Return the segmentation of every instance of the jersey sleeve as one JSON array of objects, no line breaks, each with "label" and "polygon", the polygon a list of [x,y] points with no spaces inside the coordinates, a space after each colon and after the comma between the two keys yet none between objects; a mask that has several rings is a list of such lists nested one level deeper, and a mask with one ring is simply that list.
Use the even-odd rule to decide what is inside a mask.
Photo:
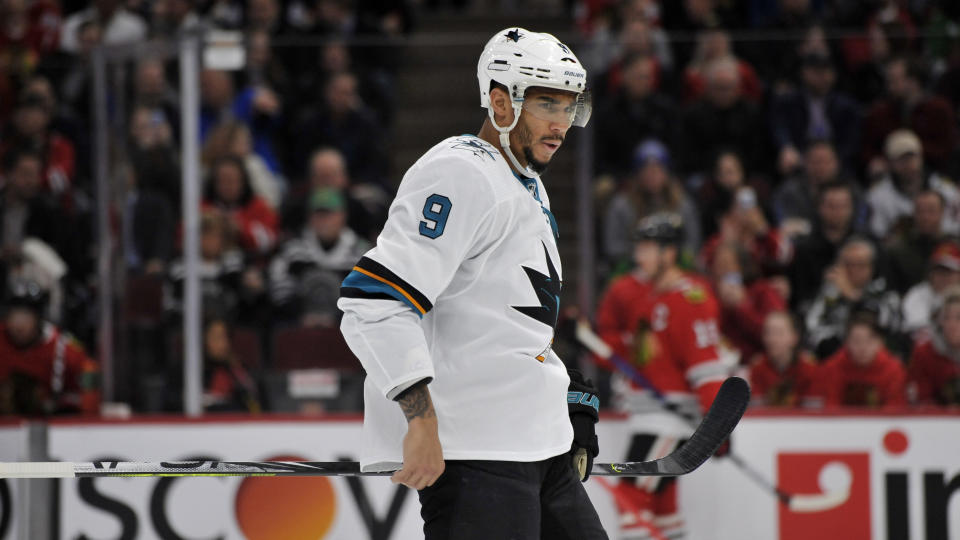
[{"label": "jersey sleeve", "polygon": [[671,350],[679,352],[677,359],[691,388],[698,396],[701,406],[705,411],[711,404],[722,383],[728,377],[728,370],[721,360],[718,349],[719,342],[718,309],[715,301],[706,289],[697,285],[681,297],[676,308],[671,310],[670,330]]},{"label": "jersey sleeve", "polygon": [[449,155],[410,170],[402,182],[376,246],[365,254],[343,281],[338,305],[345,315],[340,325],[345,339],[364,367],[371,381],[386,397],[391,398],[415,381],[433,377],[433,366],[419,322],[450,283],[463,261],[481,251],[498,236],[493,225],[498,207],[492,187],[479,169],[473,163]]},{"label": "jersey sleeve", "polygon": [[57,339],[54,354],[63,359],[64,366],[63,381],[54,381],[54,385],[62,385],[62,390],[59,394],[60,402],[58,406],[90,415],[99,412],[101,398],[99,381],[100,375],[98,364],[86,354],[82,347],[69,336],[60,333]]}]

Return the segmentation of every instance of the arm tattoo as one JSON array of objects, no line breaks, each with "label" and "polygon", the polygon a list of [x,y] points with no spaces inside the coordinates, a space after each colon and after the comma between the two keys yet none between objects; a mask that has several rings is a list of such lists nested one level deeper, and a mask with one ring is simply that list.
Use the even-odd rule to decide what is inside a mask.
[{"label": "arm tattoo", "polygon": [[405,416],[408,422],[417,417],[424,418],[435,418],[435,413],[427,387],[426,383],[421,382],[408,389],[399,397],[398,401]]}]

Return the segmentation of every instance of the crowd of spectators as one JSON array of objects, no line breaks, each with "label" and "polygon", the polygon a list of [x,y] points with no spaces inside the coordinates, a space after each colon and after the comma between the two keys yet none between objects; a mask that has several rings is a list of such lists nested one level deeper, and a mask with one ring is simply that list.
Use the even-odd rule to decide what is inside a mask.
[{"label": "crowd of spectators", "polygon": [[[119,271],[115,283],[120,319],[115,329],[116,397],[146,411],[179,407],[185,266],[182,254],[180,104],[177,62],[147,53],[109,73],[111,123],[126,127],[111,143],[113,208],[96,208],[94,173],[91,52],[98,45],[126,45],[212,30],[242,31],[245,65],[238,72],[204,68],[200,75],[200,151],[203,182],[200,227],[200,276],[203,307],[204,403],[209,410],[260,410],[267,407],[259,368],[244,359],[270,350],[272,331],[278,328],[335,328],[339,282],[375,238],[384,221],[395,182],[388,180],[389,130],[393,120],[396,52],[375,44],[396,41],[411,30],[412,13],[405,2],[234,0],[202,2],[187,0],[120,1],[0,0],[0,285],[4,322],[0,324],[0,413],[39,414],[71,410],[92,413],[88,395],[98,395],[95,357],[104,333],[98,333],[95,224],[98,212],[109,212]],[[70,381],[51,392],[49,370],[66,358]],[[62,389],[76,389],[80,378],[92,385],[83,402],[63,402]],[[237,347],[236,336],[253,331],[251,347]],[[50,369],[25,369],[28,360]],[[21,291],[38,289],[43,293],[26,298]]]},{"label": "crowd of spectators", "polygon": [[842,405],[959,404],[960,350],[953,346],[952,305],[960,272],[960,242],[957,177],[960,167],[957,78],[960,71],[960,40],[948,33],[960,28],[960,9],[949,3],[888,0],[857,2],[793,0],[746,2],[628,0],[623,2],[587,2],[578,23],[593,48],[588,56],[598,98],[594,152],[604,286],[621,272],[633,272],[632,225],[645,216],[667,210],[683,217],[685,268],[708,281],[721,309],[719,325],[725,348],[753,381],[755,401],[769,405]]},{"label": "crowd of spectators", "polygon": [[[906,375],[890,401],[886,389],[848,399],[844,390],[830,390],[830,403],[959,402],[960,318],[949,299],[960,279],[960,192],[954,182],[960,172],[960,10],[952,2],[767,0],[754,2],[634,0],[583,0],[571,3],[581,43],[576,47],[591,73],[596,107],[592,124],[599,213],[601,286],[632,267],[632,231],[636,220],[655,212],[674,211],[684,218],[683,264],[710,284],[721,308],[721,333],[768,403],[800,404],[813,366],[856,377],[856,364],[877,362]],[[203,196],[200,234],[207,404],[220,411],[270,408],[255,366],[244,363],[250,351],[237,347],[235,330],[253,330],[265,355],[275,329],[336,327],[338,283],[382,227],[397,177],[390,168],[399,48],[373,45],[401,42],[414,23],[407,2],[347,0],[168,0],[136,1],[0,0],[0,278],[8,313],[0,345],[13,343],[11,331],[29,313],[37,317],[30,340],[21,335],[9,350],[47,349],[69,334],[88,389],[97,349],[95,217],[109,211],[124,289],[157,293],[161,335],[135,351],[174,364],[183,299],[180,110],[176,64],[147,55],[129,64],[115,124],[126,126],[112,180],[119,201],[107,211],[94,203],[91,51],[100,44],[126,44],[215,29],[243,31],[246,65],[239,71],[204,69],[200,77],[200,125]],[[0,360],[0,398],[12,404],[11,367]],[[177,376],[161,376],[160,393],[177,388]],[[34,285],[45,290],[37,299],[15,293]],[[132,373],[126,393],[137,394],[138,367]],[[127,347],[141,343],[140,335],[118,339]],[[38,411],[62,409],[49,398]],[[122,314],[144,312],[140,306],[123,306]],[[162,375],[172,366],[151,366]]]}]

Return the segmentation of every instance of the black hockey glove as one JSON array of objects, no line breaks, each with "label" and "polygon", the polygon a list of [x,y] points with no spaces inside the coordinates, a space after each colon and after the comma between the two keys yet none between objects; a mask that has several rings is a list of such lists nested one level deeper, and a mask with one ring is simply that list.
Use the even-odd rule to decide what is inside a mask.
[{"label": "black hockey glove", "polygon": [[568,369],[570,384],[568,388],[568,410],[574,433],[574,438],[570,452],[573,466],[582,482],[586,481],[589,477],[594,458],[599,454],[598,440],[595,431],[595,425],[598,420],[599,400],[590,380],[585,380],[578,370]]}]

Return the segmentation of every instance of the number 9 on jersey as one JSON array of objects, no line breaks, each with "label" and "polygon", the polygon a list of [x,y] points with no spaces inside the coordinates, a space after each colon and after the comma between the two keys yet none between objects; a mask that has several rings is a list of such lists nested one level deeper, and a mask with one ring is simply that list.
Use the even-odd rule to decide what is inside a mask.
[{"label": "number 9 on jersey", "polygon": [[420,234],[429,238],[435,239],[442,235],[452,206],[450,199],[445,196],[437,194],[432,194],[426,200],[423,210],[424,221],[420,221],[419,228]]}]

